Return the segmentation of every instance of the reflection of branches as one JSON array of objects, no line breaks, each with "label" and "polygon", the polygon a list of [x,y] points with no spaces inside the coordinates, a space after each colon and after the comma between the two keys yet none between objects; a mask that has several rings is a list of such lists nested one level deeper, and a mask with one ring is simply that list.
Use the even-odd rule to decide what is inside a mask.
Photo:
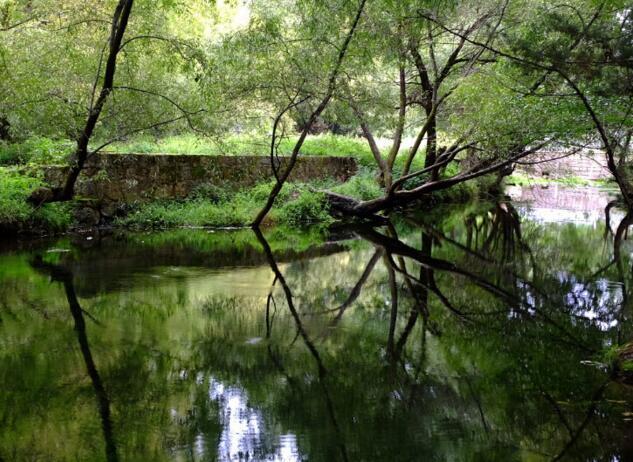
[{"label": "reflection of branches", "polygon": [[387,344],[387,353],[392,359],[394,352],[394,338],[397,318],[398,310],[398,293],[396,277],[393,265],[390,264],[391,259],[390,255],[385,256],[385,261],[387,268],[390,293],[390,307],[391,305],[390,316]]},{"label": "reflection of branches", "polygon": [[60,266],[46,263],[39,257],[31,263],[33,267],[49,274],[53,279],[63,283],[70,311],[73,318],[78,341],[87,371],[92,383],[93,388],[98,402],[103,434],[105,442],[106,460],[110,462],[118,461],[117,451],[113,432],[110,407],[110,402],[92,356],[86,331],[86,326],[83,314],[84,312],[77,298],[74,286],[72,272]]},{"label": "reflection of branches", "polygon": [[562,410],[554,398],[546,391],[541,389],[540,391],[546,400],[553,408],[556,414],[561,422],[568,432],[571,438],[574,438],[574,433],[569,423]]},{"label": "reflection of branches", "polygon": [[[415,325],[420,314],[423,319],[423,340],[425,337],[429,315],[428,304],[429,289],[423,284],[421,288],[416,287],[410,277],[405,277],[408,288],[415,300],[416,308],[411,314],[396,345],[396,356],[400,356],[410,334],[415,326]],[[422,232],[422,252],[430,257],[432,251],[433,238],[428,233]],[[420,281],[427,283],[433,278],[433,271],[422,267],[420,270]],[[406,271],[406,266],[403,260],[400,264],[400,268]]]},{"label": "reflection of branches", "polygon": [[618,314],[618,344],[622,343],[621,333],[626,308],[628,304],[629,297],[623,259],[621,250],[622,242],[627,237],[628,229],[633,223],[633,213],[628,213],[622,220],[618,227],[614,236],[614,248],[613,252],[614,256],[614,261],[616,265],[620,282],[622,285],[622,301],[620,310]]},{"label": "reflection of branches", "polygon": [[605,229],[604,236],[605,240],[607,238],[609,234],[613,235],[613,232],[611,226],[611,209],[615,207],[618,201],[614,200],[609,202],[606,206],[604,211],[605,217]]},{"label": "reflection of branches", "polygon": [[327,373],[317,349],[309,337],[304,327],[294,304],[292,293],[288,285],[275,260],[270,246],[261,232],[258,228],[254,228],[254,232],[258,240],[262,246],[271,269],[275,275],[275,281],[279,281],[284,292],[288,307],[296,324],[297,330],[311,354],[316,361],[319,373],[319,380],[324,394],[327,410],[337,435],[341,438],[339,444],[343,460],[348,461],[347,450],[345,446],[344,441],[341,437],[341,430],[335,415],[334,408],[328,388],[325,381],[325,377]]},{"label": "reflection of branches", "polygon": [[485,415],[481,401],[480,397],[479,397],[474,388],[470,379],[466,375],[463,377],[468,386],[469,391],[474,400],[477,407],[484,430],[489,434],[489,426],[486,420]]},{"label": "reflection of branches", "polygon": [[[512,308],[525,314],[532,315],[525,309],[521,298],[496,284],[451,262],[425,255],[422,251],[416,249],[396,239],[383,235],[372,229],[358,229],[358,234],[368,241],[385,248],[390,253],[410,258],[417,262],[426,268],[460,276],[466,280],[471,282],[496,298],[508,304]],[[585,345],[546,313],[534,304],[529,307],[545,321],[552,326],[576,345],[588,352],[594,352],[594,350]],[[425,285],[444,302],[447,301],[438,294],[436,284],[429,283]],[[424,286],[423,281],[410,275],[407,276]],[[519,279],[517,283],[522,286],[530,286],[530,284]],[[454,308],[450,304],[446,306],[454,313]],[[456,314],[465,315],[458,310]],[[396,264],[393,269],[399,270]]]},{"label": "reflection of branches", "polygon": [[522,240],[520,224],[518,213],[511,204],[505,203],[501,203],[496,205],[491,226],[491,231],[482,246],[482,250],[487,253],[491,250],[496,251],[500,243],[501,245],[501,261],[506,262],[513,258],[516,247],[521,245]]},{"label": "reflection of branches", "polygon": [[387,249],[392,253],[411,258],[423,266],[428,268],[447,272],[462,276],[470,280],[480,287],[489,292],[508,302],[515,307],[519,302],[515,296],[506,290],[469,271],[459,267],[453,263],[448,261],[439,259],[426,255],[422,252],[400,241],[381,234],[373,230],[361,230],[359,233],[363,238],[373,243],[381,246]]},{"label": "reflection of branches", "polygon": [[[276,276],[271,286],[270,292],[267,297],[266,312],[266,338],[269,339],[271,334],[272,327],[272,323],[274,319],[274,314],[276,313],[277,307],[274,297],[273,291],[275,286],[278,279]],[[272,318],[270,313],[271,303],[274,307],[274,312]]]},{"label": "reflection of branches", "polygon": [[361,276],[351,291],[347,299],[338,307],[333,311],[338,311],[338,313],[331,323],[331,327],[336,326],[340,321],[344,313],[351,304],[354,303],[359,296],[362,288],[373,271],[376,264],[383,254],[382,250],[377,250],[371,258]]},{"label": "reflection of branches", "polygon": [[477,222],[477,216],[471,216],[466,219],[467,239],[467,243],[464,247],[475,252],[488,260],[490,255],[501,249],[500,262],[503,263],[510,261],[514,256],[516,249],[523,250],[525,246],[522,241],[519,215],[515,208],[509,203],[502,202],[495,204],[494,208],[484,215],[481,224]]},{"label": "reflection of branches", "polygon": [[465,314],[453,306],[445,295],[440,291],[435,282],[433,277],[426,280],[413,276],[401,268],[391,259],[390,262],[390,266],[400,273],[409,281],[420,286],[422,290],[427,290],[433,292],[444,305],[461,319],[465,319]]},{"label": "reflection of branches", "polygon": [[309,337],[303,325],[294,303],[291,291],[273,256],[271,248],[260,230],[256,228],[254,231],[259,241],[263,248],[270,266],[275,276],[275,280],[281,284],[289,309],[297,327],[297,331],[304,341],[308,349],[317,362],[320,375],[325,375],[326,371],[319,354],[314,344]]},{"label": "reflection of branches", "polygon": [[569,441],[557,456],[552,459],[552,462],[560,461],[570,449],[574,446],[584,430],[590,422],[595,414],[599,401],[601,400],[605,390],[610,381],[610,378],[596,390],[593,396],[585,417],[577,429],[572,435]]}]

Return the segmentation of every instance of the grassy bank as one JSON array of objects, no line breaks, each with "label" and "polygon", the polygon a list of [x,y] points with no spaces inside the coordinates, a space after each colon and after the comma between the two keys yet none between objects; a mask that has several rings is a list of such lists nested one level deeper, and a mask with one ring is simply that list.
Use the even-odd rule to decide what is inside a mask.
[{"label": "grassy bank", "polygon": [[[116,227],[138,230],[189,227],[237,227],[248,226],[266,201],[273,183],[265,182],[254,187],[234,192],[215,187],[201,188],[185,200],[164,200],[145,203],[123,204],[123,212],[110,223]],[[307,184],[288,183],[279,196],[275,206],[267,218],[266,225],[281,225],[289,227],[299,227],[318,224],[324,227],[333,221],[324,197],[318,190],[330,190],[362,200],[366,200],[378,197],[382,194],[372,170],[361,167],[360,172],[346,183],[340,184],[330,181]],[[51,233],[62,232],[77,225],[73,217],[73,208],[78,205],[78,201],[65,204],[48,204],[38,208],[31,206],[26,200],[32,190],[42,185],[41,180],[24,174],[13,168],[0,168],[0,228],[5,231],[20,233],[30,232],[39,233]],[[428,206],[443,202],[464,200],[476,194],[478,188],[474,185],[465,185],[442,192],[428,198]]]},{"label": "grassy bank", "polygon": [[[264,204],[272,187],[273,182],[266,182],[240,191],[231,191],[211,186],[198,189],[185,200],[164,200],[145,203],[123,204],[125,212],[113,220],[113,226],[135,229],[148,229],[189,227],[225,227],[249,225]],[[0,167],[0,229],[5,233],[58,233],[76,225],[73,218],[73,209],[78,205],[78,201],[62,204],[47,204],[41,207],[34,207],[26,201],[33,190],[44,185],[41,180],[15,168]],[[380,191],[372,174],[367,169],[343,185],[331,181],[306,184],[289,183],[283,190],[267,220],[267,225],[280,224],[295,227],[316,224],[328,225],[332,220],[323,195],[315,191],[322,189],[330,189],[362,199],[376,197]]]},{"label": "grassy bank", "polygon": [[[273,183],[266,182],[251,188],[232,193],[212,188],[198,191],[186,200],[176,201],[157,201],[144,204],[133,205],[130,213],[115,220],[115,225],[135,229],[170,228],[187,226],[202,227],[231,227],[248,226],[265,203]],[[267,220],[267,224],[283,224],[291,226],[298,226],[318,223],[326,224],[331,221],[323,196],[311,190],[316,185],[290,184],[281,193],[275,206]]]},{"label": "grassy bank", "polygon": [[[149,136],[141,136],[109,145],[104,151],[116,153],[194,155],[216,156],[223,155],[233,156],[240,155],[268,156],[270,152],[270,139],[265,135],[253,135],[242,134],[226,136],[220,139],[193,135],[180,135],[157,138]],[[40,165],[65,164],[73,151],[74,143],[67,139],[57,140],[41,137],[35,137],[22,142],[9,144],[0,142],[0,166],[17,165]],[[356,137],[323,134],[309,136],[302,147],[301,156],[341,156],[355,158],[360,166],[375,167],[375,161],[365,139]],[[296,137],[292,136],[281,140],[278,147],[278,155],[290,155],[296,142]],[[406,156],[400,155],[395,170],[401,169]],[[423,155],[419,155],[413,167],[422,165],[424,161]],[[102,141],[92,142],[92,148],[102,145]]]},{"label": "grassy bank", "polygon": [[[72,151],[72,144],[65,140],[55,141],[44,138],[35,138],[22,143],[0,146],[0,228],[17,232],[57,233],[78,225],[73,219],[73,210],[79,203],[51,204],[36,208],[25,202],[31,192],[44,184],[37,176],[39,166],[54,164],[64,164]],[[215,186],[201,187],[184,200],[163,200],[146,203],[122,204],[121,212],[109,222],[116,227],[135,229],[156,229],[186,227],[239,227],[249,225],[266,201],[273,183],[268,180],[248,189],[232,191]],[[316,192],[325,189],[363,200],[380,197],[383,193],[377,182],[373,157],[364,139],[329,135],[320,135],[307,138],[302,155],[355,157],[359,165],[358,173],[342,185],[333,180],[298,184],[289,184],[284,188],[265,224],[295,227],[318,224],[326,225],[332,222],[323,194]],[[132,152],[150,155],[154,153],[203,155],[269,155],[265,138],[242,136],[229,137],[220,142],[193,136],[178,136],[159,139],[144,137],[111,146],[113,152]],[[468,183],[433,195],[424,201],[428,207],[441,202],[463,201],[475,195],[481,188],[477,183]],[[290,139],[282,142],[279,148],[280,154],[289,154],[295,142]],[[403,164],[399,163],[394,169],[397,175]],[[416,163],[424,163],[421,155]]]}]

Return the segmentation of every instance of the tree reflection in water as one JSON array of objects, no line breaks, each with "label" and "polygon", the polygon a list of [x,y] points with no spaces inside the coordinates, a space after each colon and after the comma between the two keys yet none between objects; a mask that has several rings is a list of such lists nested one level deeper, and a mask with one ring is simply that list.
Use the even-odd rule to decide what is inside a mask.
[{"label": "tree reflection in water", "polygon": [[[131,286],[107,280],[118,275],[112,245],[30,260],[32,267],[56,282],[49,286],[23,268],[19,280],[0,273],[0,325],[5,353],[0,372],[6,386],[1,416],[7,430],[0,438],[0,452],[6,460],[33,459],[49,453],[52,459],[240,460],[416,460],[425,457],[438,460],[625,460],[629,455],[631,399],[626,373],[613,356],[633,337],[630,327],[631,258],[625,231],[632,222],[628,216],[608,234],[597,228],[523,222],[510,203],[474,207],[458,214],[398,219],[382,227],[345,229],[344,239],[290,252],[271,234],[243,238],[244,248],[221,243],[222,265],[253,262],[251,269],[216,267],[214,235],[182,250],[182,234],[169,239],[179,247],[123,245],[121,251],[139,255],[137,261],[123,260]],[[94,266],[101,271],[96,291],[87,275]],[[67,344],[79,345],[80,361],[68,354]],[[235,290],[225,287],[228,271],[236,280]],[[36,442],[29,434],[52,435]],[[70,441],[54,450],[52,441]],[[205,259],[202,245],[212,246]],[[232,234],[235,243],[245,234]]]},{"label": "tree reflection in water", "polygon": [[[426,223],[415,223],[422,228],[420,250],[399,239],[395,228],[390,222],[383,233],[371,227],[355,229],[358,236],[374,245],[376,250],[346,301],[338,309],[328,310],[337,313],[329,325],[336,326],[341,320],[350,300],[355,300],[381,255],[386,268],[390,300],[390,312],[385,352],[389,360],[400,365],[408,384],[417,384],[420,370],[411,378],[408,362],[403,358],[403,351],[411,333],[421,318],[423,346],[428,332],[440,338],[441,333],[432,329],[432,319],[428,306],[430,293],[458,321],[474,331],[487,331],[494,323],[491,316],[500,317],[505,321],[517,319],[543,325],[543,331],[551,334],[553,343],[573,348],[575,353],[588,357],[596,357],[605,345],[621,345],[628,297],[623,258],[620,249],[624,235],[633,221],[633,217],[626,215],[614,236],[613,261],[599,272],[617,265],[621,287],[606,286],[593,274],[588,283],[570,282],[562,275],[557,279],[562,287],[572,285],[566,293],[543,291],[543,278],[552,276],[538,266],[544,263],[535,258],[529,244],[523,241],[519,215],[510,203],[499,203],[486,213],[465,218],[466,242],[462,244]],[[553,460],[561,460],[569,454],[594,418],[604,417],[599,409],[604,400],[607,387],[616,379],[608,364],[593,364],[607,369],[602,380],[597,380],[576,406],[564,403],[570,410],[562,409],[560,397],[553,396],[541,383],[543,370],[531,371],[528,366],[530,359],[517,357],[517,367],[528,376],[524,378],[535,388],[527,391],[540,395],[551,407],[560,426],[566,430],[567,438],[563,438],[558,452],[546,455]],[[500,302],[502,309],[490,311],[454,306],[436,280],[435,273],[448,275],[453,283],[469,283],[483,290]],[[304,328],[294,303],[291,289],[283,276],[263,235],[258,231],[258,238],[267,255],[276,280],[281,282],[286,301],[296,323],[297,335],[301,337],[317,364],[320,379],[323,383],[326,370],[315,345]],[[398,314],[398,292],[405,289],[413,304],[399,339],[395,343],[395,332]],[[613,335],[602,344],[594,338],[584,338],[575,332],[577,321]],[[463,375],[479,413],[483,429],[488,432],[489,428],[479,395],[468,375]],[[449,261],[433,257],[433,245],[451,245],[458,253],[458,258]],[[344,438],[336,422],[332,401],[324,384],[324,404],[340,438]],[[407,269],[407,261],[419,267],[419,276],[412,275]],[[343,459],[347,459],[345,444],[341,443]],[[569,319],[558,319],[560,314],[571,316],[571,324]],[[600,441],[604,436],[596,428],[596,435]],[[400,276],[403,286],[399,288],[396,274]],[[545,352],[527,351],[530,356]],[[525,324],[518,327],[526,332]],[[577,368],[587,367],[578,362]],[[624,445],[622,455],[628,454]],[[518,337],[525,332],[514,332]]]},{"label": "tree reflection in water", "polygon": [[32,263],[33,267],[50,275],[52,280],[63,284],[69,308],[74,320],[74,328],[77,335],[77,339],[85,365],[86,369],[91,381],[97,401],[105,445],[105,454],[107,462],[114,462],[118,460],[116,444],[113,433],[110,406],[110,402],[92,355],[86,331],[85,312],[81,307],[77,298],[73,281],[73,274],[62,266],[45,263],[39,255]]}]

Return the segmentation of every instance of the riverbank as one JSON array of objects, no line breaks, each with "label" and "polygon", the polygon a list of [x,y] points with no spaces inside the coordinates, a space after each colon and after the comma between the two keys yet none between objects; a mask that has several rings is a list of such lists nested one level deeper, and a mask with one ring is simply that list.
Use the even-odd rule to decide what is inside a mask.
[{"label": "riverbank", "polygon": [[[247,227],[264,204],[274,183],[262,182],[252,187],[236,190],[225,190],[211,185],[196,190],[185,199],[164,199],[145,202],[120,203],[117,207],[109,211],[110,216],[97,226],[139,230],[193,227],[220,228],[227,227]],[[13,169],[0,169],[0,182],[5,186],[0,193],[0,231],[4,234],[58,234],[66,231],[95,227],[95,212],[90,201],[79,199],[63,204],[46,204],[40,207],[34,207],[25,202],[32,190],[44,184],[41,180],[20,173]],[[378,197],[383,193],[372,170],[362,168],[357,174],[344,183],[328,180],[287,184],[278,198],[275,206],[266,220],[265,226],[280,225],[298,227],[317,224],[326,226],[334,222],[334,218],[330,215],[325,197],[319,190],[328,190],[361,200],[370,200]],[[479,189],[474,185],[465,185],[430,196],[427,206],[450,202],[462,202],[477,195]]]},{"label": "riverbank", "polygon": [[[4,234],[56,234],[71,230],[99,227],[129,228],[138,230],[189,227],[247,227],[265,203],[274,181],[267,180],[269,167],[258,165],[268,159],[260,138],[230,137],[221,145],[194,137],[171,137],[154,141],[140,140],[112,145],[110,155],[100,155],[116,166],[82,173],[78,185],[76,199],[66,204],[47,204],[34,208],[26,200],[34,189],[63,180],[63,170],[71,151],[68,142],[36,139],[19,144],[4,145],[0,151],[0,231]],[[357,138],[330,135],[308,137],[298,165],[305,161],[306,167],[300,168],[294,182],[287,184],[266,221],[265,225],[305,226],[315,224],[328,225],[333,222],[324,195],[317,191],[328,190],[360,200],[376,199],[383,194],[375,175],[374,160],[365,141]],[[487,187],[475,183],[458,186],[431,196],[424,202],[427,207],[446,202],[460,202],[475,196]],[[134,151],[143,162],[129,161],[128,156],[119,155],[123,150]],[[278,149],[281,156],[292,148],[291,140],[284,140]],[[425,159],[421,155],[412,167],[421,168]],[[393,167],[396,173],[402,169],[402,159]],[[248,159],[262,158],[261,162]]]}]

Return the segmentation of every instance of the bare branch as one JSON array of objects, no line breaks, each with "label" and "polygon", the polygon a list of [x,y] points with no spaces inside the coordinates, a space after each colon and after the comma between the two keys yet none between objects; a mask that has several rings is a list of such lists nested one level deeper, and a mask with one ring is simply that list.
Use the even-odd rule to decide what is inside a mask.
[{"label": "bare branch", "polygon": [[252,224],[253,228],[258,228],[272,207],[278,195],[291,173],[296,163],[298,155],[311,127],[315,121],[325,109],[333,95],[336,86],[336,82],[350,43],[353,37],[362,15],[367,0],[361,0],[354,20],[341,48],[335,65],[330,75],[326,92],[320,103],[310,116],[295,145],[287,166],[284,172],[277,181],[270,194],[266,204],[258,214]]}]

